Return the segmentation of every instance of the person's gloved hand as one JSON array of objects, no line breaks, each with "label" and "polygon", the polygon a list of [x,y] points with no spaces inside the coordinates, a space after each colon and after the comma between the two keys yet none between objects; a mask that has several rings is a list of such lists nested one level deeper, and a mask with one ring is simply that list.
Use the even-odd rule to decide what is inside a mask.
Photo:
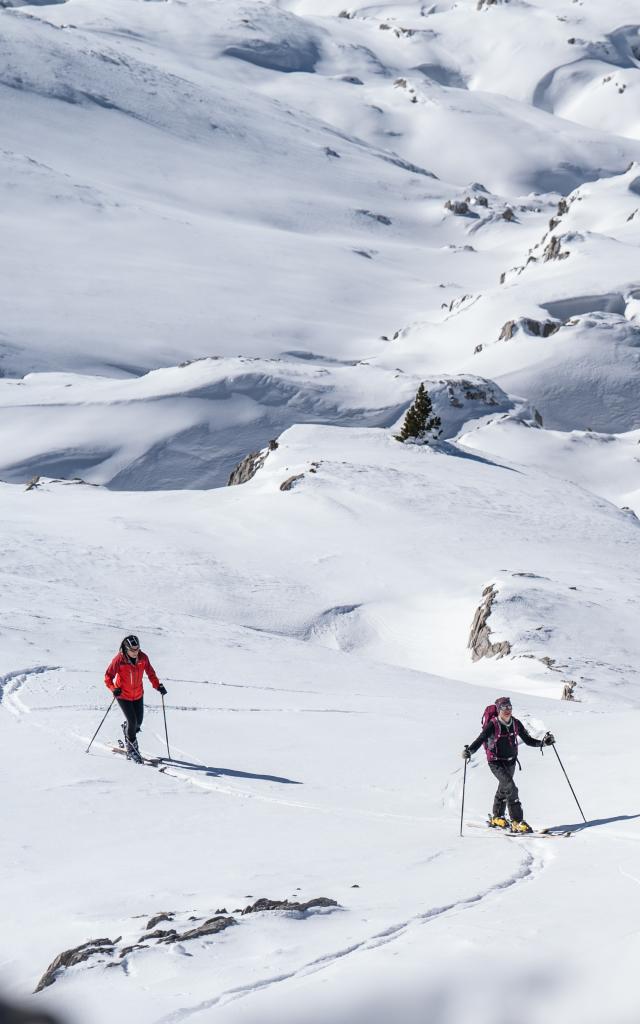
[{"label": "person's gloved hand", "polygon": [[163,684],[159,684],[158,689],[159,693],[163,696],[167,694],[167,691]]},{"label": "person's gloved hand", "polygon": [[544,745],[553,745],[555,742],[555,738],[551,732],[547,732],[543,738],[542,743]]},{"label": "person's gloved hand", "polygon": [[462,752],[462,755],[461,755],[464,760],[469,760],[471,757],[471,753],[469,749],[468,745],[465,745]]},{"label": "person's gloved hand", "polygon": [[121,687],[117,687],[113,689],[114,698],[115,697],[120,697],[122,691]]}]

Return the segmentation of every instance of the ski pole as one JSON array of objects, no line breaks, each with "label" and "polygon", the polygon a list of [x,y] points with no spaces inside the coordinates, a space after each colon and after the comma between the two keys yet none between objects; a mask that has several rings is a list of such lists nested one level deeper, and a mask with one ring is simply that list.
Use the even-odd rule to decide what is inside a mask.
[{"label": "ski pole", "polygon": [[90,742],[86,749],[86,753],[88,753],[90,748],[94,741],[115,701],[116,697],[114,696],[112,701],[108,708]]},{"label": "ski pole", "polygon": [[571,783],[556,748],[555,743],[552,745],[555,753],[572,793],[584,822],[586,823],[586,819],[583,812]]},{"label": "ski pole", "polygon": [[465,793],[466,781],[466,777],[467,765],[468,761],[465,757],[463,778],[462,797],[461,817],[460,822],[460,836],[463,837],[463,825],[464,805]]},{"label": "ski pole", "polygon": [[162,705],[164,722],[165,730],[166,741],[167,747],[168,759],[172,760],[170,753],[168,737],[166,717],[166,713],[164,700],[164,696],[165,695],[161,694]]}]

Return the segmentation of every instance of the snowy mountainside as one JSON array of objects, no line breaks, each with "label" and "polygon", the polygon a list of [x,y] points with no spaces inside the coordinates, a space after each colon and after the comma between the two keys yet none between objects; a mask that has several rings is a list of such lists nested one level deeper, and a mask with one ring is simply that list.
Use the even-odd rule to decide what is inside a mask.
[{"label": "snowy mountainside", "polygon": [[[288,429],[253,480],[239,487],[185,495],[177,491],[161,495],[107,494],[99,488],[43,481],[32,490],[15,489],[15,517],[36,535],[53,518],[52,542],[47,542],[35,578],[53,578],[56,564],[75,566],[74,541],[56,540],[56,519],[71,520],[76,505],[96,537],[112,535],[114,516],[119,546],[133,544],[126,582],[107,585],[122,604],[119,613],[160,622],[178,613],[361,654],[367,658],[469,681],[503,680],[501,685],[557,697],[563,676],[580,680],[584,700],[604,696],[614,684],[623,700],[637,701],[633,665],[638,655],[636,565],[629,555],[638,543],[639,521],[599,498],[542,473],[460,450],[447,441],[434,451],[398,444],[386,430],[299,426]],[[472,664],[467,648],[473,614],[485,586],[497,580],[498,598],[490,618],[492,635],[512,642],[511,658]],[[174,541],[171,561],[153,571],[156,585],[151,604],[142,581],[150,566],[160,562],[167,538],[183,530],[187,541]],[[197,578],[212,574],[208,597],[196,596],[187,576],[193,564]],[[5,562],[6,573],[17,572],[24,551],[18,542]],[[105,567],[101,556],[84,581],[94,590]],[[176,565],[181,567],[182,586],[177,594],[169,583]],[[558,666],[551,671],[541,658],[548,657]],[[594,532],[601,540],[592,548],[588,540]],[[7,503],[14,488],[5,485]],[[622,610],[616,595],[626,594]]]},{"label": "snowy mountainside", "polygon": [[[20,823],[20,858],[12,833],[4,833],[2,898],[14,927],[0,976],[13,992],[28,992],[59,952],[99,937],[109,940],[90,959],[60,972],[36,1000],[102,1024],[117,1014],[147,1021],[268,1019],[277,1009],[291,1024],[310,1006],[310,1019],[361,1021],[368,995],[375,992],[374,1021],[392,996],[404,1005],[403,1019],[413,1024],[415,1001],[442,997],[442,1024],[476,1005],[453,981],[450,956],[470,978],[500,949],[516,979],[523,971],[522,929],[538,929],[541,898],[562,906],[546,947],[536,947],[534,965],[543,987],[519,1016],[532,1024],[594,979],[588,927],[578,940],[567,902],[568,881],[583,877],[599,907],[593,865],[614,862],[633,875],[635,826],[622,790],[612,803],[603,764],[603,721],[625,746],[635,729],[638,579],[633,563],[638,523],[572,485],[468,453],[398,445],[385,430],[291,427],[255,478],[241,487],[203,491],[130,494],[69,482],[44,482],[30,491],[5,483],[0,489],[7,538],[0,588],[8,665],[0,686],[5,754],[12,765],[26,748],[35,754],[8,786],[6,814]],[[553,727],[588,814],[607,819],[601,834],[577,834],[568,855],[468,829],[465,843],[457,837],[461,782],[456,746],[477,734],[480,710],[498,689],[508,689],[535,737]],[[99,677],[123,622],[135,622],[168,689],[167,708],[172,759],[162,770],[133,766],[109,754],[121,717],[112,711],[88,758],[83,752],[106,707]],[[576,826],[576,808],[552,758],[525,750],[526,813],[535,821]],[[490,621],[494,638],[511,640],[514,657],[473,665],[463,654],[473,609],[488,582],[499,590]],[[634,928],[625,875],[614,872],[607,887],[604,932],[610,953],[621,949],[620,933]],[[306,901],[320,896],[337,901],[337,909],[241,915],[257,897]],[[222,933],[165,944],[163,933],[225,913],[236,922]],[[146,752],[163,755],[164,731],[158,696],[149,692],[141,742]],[[480,822],[491,790],[480,757],[469,770],[468,816]],[[581,704],[557,702],[560,681],[579,673]],[[172,915],[157,936],[144,924],[161,911]],[[559,978],[555,959],[569,943],[573,953]],[[305,473],[288,492],[279,488],[285,477]],[[444,671],[440,678],[423,669],[434,663]],[[43,865],[42,825],[49,833]],[[586,902],[578,885],[575,911]]]},{"label": "snowy mountainside", "polygon": [[[578,116],[569,121],[540,99],[540,85],[571,59],[578,68],[593,57],[635,69],[632,3],[623,32],[613,13],[582,5],[497,4],[478,11],[475,4],[388,4],[333,10],[324,4],[220,3],[95,5],[72,2],[3,11],[1,82],[4,96],[3,177],[10,203],[6,235],[0,364],[6,377],[48,371],[127,377],[203,357],[229,357],[227,392],[235,394],[235,357],[307,359],[310,393],[326,358],[373,363],[417,378],[472,374],[492,380],[539,411],[547,427],[617,433],[637,429],[637,340],[632,318],[638,281],[632,276],[637,239],[637,166],[640,150],[632,132],[614,134],[605,119],[590,128]],[[190,407],[161,418],[127,445],[96,417],[46,400],[48,415],[30,403],[11,419],[27,445],[2,460],[8,479],[73,473],[116,486],[200,486],[223,482],[234,462],[295,421],[287,415],[250,416],[256,429],[237,429],[235,414],[226,417],[234,441],[220,434],[220,417]],[[542,343],[521,323],[528,318],[562,328]],[[346,423],[339,395],[311,416]],[[277,410],[286,402],[276,373],[268,405]],[[100,383],[83,382],[89,405],[101,405]],[[410,398],[405,387],[379,407]],[[114,433],[131,432],[125,411]],[[507,343],[499,339],[511,320],[517,324]],[[152,468],[166,458],[162,475]]]},{"label": "snowy mountainside", "polygon": [[[640,583],[640,121],[640,0],[583,0],[168,0],[64,0],[55,4],[0,0],[0,185],[4,201],[0,302],[0,508],[2,517],[0,715],[2,789],[0,989],[33,1005],[87,1024],[307,1024],[461,1024],[631,1023],[637,1020],[637,740]],[[572,837],[520,839],[481,829],[496,786],[479,751],[463,774],[461,748],[479,733],[482,708],[506,693],[534,738],[552,729],[586,823],[554,753],[521,746],[518,779],[526,820]],[[165,686],[169,749],[159,695],[147,685],[141,749],[159,763],[135,766],[111,749],[122,734],[117,705],[84,753],[111,700],[101,679],[124,634],[136,631]],[[422,381],[442,429],[433,445],[401,444],[394,438]],[[239,486],[224,487],[234,466],[250,453]]]}]

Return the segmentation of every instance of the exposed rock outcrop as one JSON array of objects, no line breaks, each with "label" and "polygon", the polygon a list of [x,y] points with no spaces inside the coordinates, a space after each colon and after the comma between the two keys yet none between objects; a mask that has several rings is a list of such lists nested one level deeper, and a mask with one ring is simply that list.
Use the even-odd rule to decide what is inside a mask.
[{"label": "exposed rock outcrop", "polygon": [[415,30],[404,28],[400,26],[390,24],[386,22],[382,22],[378,26],[380,30],[387,31],[392,31],[397,38],[410,38],[415,35]]},{"label": "exposed rock outcrop", "polygon": [[521,318],[507,321],[501,329],[498,340],[509,340],[519,331],[533,336],[545,338],[557,332],[562,325],[561,321],[557,320],[548,319],[544,321],[539,321],[532,318],[520,317]]},{"label": "exposed rock outcrop", "polygon": [[447,200],[444,205],[446,209],[458,216],[467,216],[471,213],[468,200]]},{"label": "exposed rock outcrop", "polygon": [[556,214],[549,220],[549,230],[552,231],[557,227],[562,217],[568,212],[570,201],[563,197],[559,201]]},{"label": "exposed rock outcrop", "polygon": [[313,908],[334,907],[338,906],[337,901],[323,897],[319,897],[302,903],[286,900],[281,901],[262,898],[255,901],[255,903],[244,908],[241,913],[245,915],[267,911],[276,910],[294,911],[300,913],[304,913]]},{"label": "exposed rock outcrop", "polygon": [[[510,274],[520,275],[529,266],[538,262],[540,255],[534,255],[542,249],[541,256],[544,263],[553,260],[563,260],[570,255],[569,251],[561,249],[563,237],[552,234],[568,211],[573,202],[582,198],[578,195],[568,197],[562,197],[558,204],[556,213],[549,221],[548,229],[536,245],[529,249],[525,263],[511,268],[500,275],[500,283],[504,284]],[[564,236],[566,241],[568,236]]]},{"label": "exposed rock outcrop", "polygon": [[385,215],[376,213],[366,209],[359,209],[355,211],[358,216],[364,217],[386,226],[390,226],[392,223],[392,219]]},{"label": "exposed rock outcrop", "polygon": [[562,251],[562,240],[561,236],[551,235],[542,255],[543,262],[566,259],[571,254],[567,251]]},{"label": "exposed rock outcrop", "polygon": [[169,921],[173,919],[175,915],[173,912],[158,912],[157,914],[151,917],[146,926],[146,931],[155,928],[159,924],[165,921]]},{"label": "exposed rock outcrop", "polygon": [[564,700],[575,700],[574,691],[577,683],[573,680],[568,680],[563,683],[562,698]]},{"label": "exposed rock outcrop", "polygon": [[[169,945],[214,936],[239,922],[223,908],[207,918],[199,917],[192,914],[173,912],[158,912],[149,919],[145,931],[138,939],[128,936],[125,944],[120,946],[121,936],[114,940],[106,938],[91,940],[59,954],[49,966],[34,991],[38,992],[54,983],[64,970],[98,955],[102,955],[105,961],[102,967],[126,967],[125,958],[139,949],[149,949],[162,945]],[[262,898],[243,909],[238,908],[237,912],[243,916],[272,910],[281,910],[303,915],[308,911],[317,908],[331,908],[339,906],[337,901],[326,897],[320,897],[303,902]],[[156,924],[176,920],[177,926],[169,929],[157,929]]]},{"label": "exposed rock outcrop", "polygon": [[418,101],[417,95],[413,86],[404,78],[399,78],[394,81],[394,87],[403,89],[409,94],[410,102],[416,104]]},{"label": "exposed rock outcrop", "polygon": [[236,466],[230,475],[228,481],[228,486],[236,485],[244,483],[250,480],[264,464],[270,452],[278,449],[278,441],[273,439],[269,441],[268,446],[260,451],[249,454]]},{"label": "exposed rock outcrop", "polygon": [[462,378],[454,380],[449,380],[445,382],[450,405],[461,408],[465,405],[463,400],[481,402],[489,406],[496,406],[500,404],[497,397],[498,391],[497,387],[490,381],[472,380]]},{"label": "exposed rock outcrop", "polygon": [[281,483],[280,488],[281,491],[287,491],[292,490],[296,483],[304,478],[304,474],[302,472],[301,474],[293,475],[289,477]]},{"label": "exposed rock outcrop", "polygon": [[[131,945],[123,947],[120,951],[119,956],[120,959],[123,959],[127,956],[132,952],[138,949],[142,949],[149,948],[148,944],[144,943],[136,943]],[[106,966],[115,966],[118,964],[110,964]]]},{"label": "exposed rock outcrop", "polygon": [[206,920],[200,925],[181,933],[178,933],[174,931],[159,939],[159,943],[171,944],[173,943],[191,940],[219,933],[229,927],[236,924],[235,918],[228,916],[220,915]]},{"label": "exposed rock outcrop", "polygon": [[497,594],[496,587],[492,583],[482,591],[483,601],[476,611],[470,633],[468,644],[473,661],[477,661],[485,657],[503,657],[511,652],[511,644],[507,641],[496,643],[491,643],[491,636],[487,621],[491,614],[492,606]]},{"label": "exposed rock outcrop", "polygon": [[62,970],[85,961],[97,954],[113,953],[118,940],[112,940],[106,938],[91,940],[78,946],[60,953],[48,967],[35,988],[36,993],[53,984]]}]

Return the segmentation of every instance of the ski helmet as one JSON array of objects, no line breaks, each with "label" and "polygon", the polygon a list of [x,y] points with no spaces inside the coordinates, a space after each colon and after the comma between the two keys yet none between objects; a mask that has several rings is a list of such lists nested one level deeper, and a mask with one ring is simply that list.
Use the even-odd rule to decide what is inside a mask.
[{"label": "ski helmet", "polygon": [[130,649],[136,649],[136,650],[140,648],[139,638],[135,634],[131,634],[125,637],[121,645],[122,648]]},{"label": "ski helmet", "polygon": [[508,697],[500,697],[495,700],[495,706],[498,713],[502,710],[506,710],[507,709],[511,710],[512,706],[511,699]]}]

